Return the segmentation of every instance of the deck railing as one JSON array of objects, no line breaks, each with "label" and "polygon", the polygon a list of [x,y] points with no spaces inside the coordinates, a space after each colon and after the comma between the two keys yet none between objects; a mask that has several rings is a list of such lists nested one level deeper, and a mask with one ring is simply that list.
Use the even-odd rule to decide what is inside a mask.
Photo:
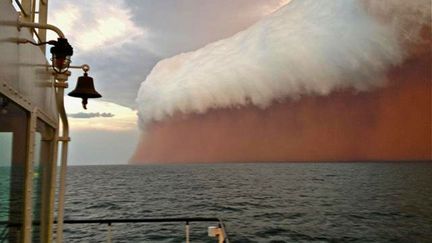
[{"label": "deck railing", "polygon": [[[108,226],[107,237],[107,242],[112,242],[112,224],[135,223],[166,223],[185,222],[185,239],[186,243],[190,243],[190,231],[189,224],[192,222],[213,222],[217,223],[217,226],[213,226],[208,228],[208,236],[217,237],[218,243],[229,243],[229,239],[223,222],[220,218],[214,217],[181,217],[177,218],[125,218],[119,219],[115,218],[111,219],[68,219],[63,221],[63,224],[103,224]],[[0,221],[0,225],[6,225],[5,229],[8,227],[19,227],[22,225],[17,223],[12,223],[5,221]],[[0,236],[0,241],[6,237],[6,229]],[[39,225],[39,222],[33,222],[34,225]],[[57,224],[57,221],[54,221],[54,224]]]}]

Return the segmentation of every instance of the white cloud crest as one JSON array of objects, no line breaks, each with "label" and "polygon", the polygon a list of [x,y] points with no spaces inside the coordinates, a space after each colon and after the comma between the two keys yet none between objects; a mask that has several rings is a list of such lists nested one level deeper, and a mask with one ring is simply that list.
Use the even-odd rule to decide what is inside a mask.
[{"label": "white cloud crest", "polygon": [[[383,85],[379,81],[384,71],[391,66],[401,63],[405,54],[400,41],[408,29],[400,29],[407,21],[428,19],[427,14],[423,16],[417,13],[431,4],[426,0],[409,1],[397,0],[375,0],[294,0],[279,10],[247,29],[229,38],[215,42],[193,52],[185,53],[160,61],[153,69],[141,86],[136,99],[142,128],[150,121],[160,121],[178,112],[185,114],[194,113],[204,113],[211,109],[243,106],[250,103],[256,106],[265,108],[275,101],[289,97],[294,98],[307,94],[326,95],[337,89],[350,87],[359,90],[366,90],[371,87]],[[396,15],[390,17],[390,21],[380,21],[375,15],[386,14],[389,7],[395,10]]]}]

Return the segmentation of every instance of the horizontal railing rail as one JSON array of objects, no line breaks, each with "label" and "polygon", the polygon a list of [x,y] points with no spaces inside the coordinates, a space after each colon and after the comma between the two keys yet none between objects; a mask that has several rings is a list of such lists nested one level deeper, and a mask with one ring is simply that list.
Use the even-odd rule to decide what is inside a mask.
[{"label": "horizontal railing rail", "polygon": [[[69,219],[71,220],[65,219],[63,222],[66,224],[93,224],[100,223],[98,224],[119,223],[150,223],[173,222],[216,222],[223,223],[221,222],[223,221],[218,218],[214,217],[205,218],[207,217],[184,217],[180,218],[126,218],[116,219],[118,218],[112,219]],[[54,221],[55,224],[58,221]]]}]

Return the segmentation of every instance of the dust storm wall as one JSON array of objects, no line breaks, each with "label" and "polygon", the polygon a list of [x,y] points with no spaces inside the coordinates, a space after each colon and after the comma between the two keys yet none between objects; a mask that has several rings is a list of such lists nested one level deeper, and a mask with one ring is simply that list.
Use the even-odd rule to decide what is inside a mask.
[{"label": "dust storm wall", "polygon": [[425,54],[420,57],[406,62],[403,66],[393,69],[389,74],[390,81],[386,87],[367,92],[357,92],[350,90],[336,92],[328,96],[310,96],[295,100],[287,100],[281,103],[277,103],[264,110],[253,106],[236,109],[221,109],[202,114],[191,115],[186,117],[181,114],[165,121],[151,124],[147,132],[143,136],[132,159],[134,163],[177,162],[218,162],[241,161],[381,161],[432,160],[431,127],[431,59],[429,54]]},{"label": "dust storm wall", "polygon": [[194,52],[182,54],[159,62],[142,84],[137,98],[140,123],[143,133],[131,163],[264,161],[380,161],[431,160],[431,81],[431,34],[430,11],[431,2],[421,0],[409,1],[335,0],[330,2],[319,0],[294,0],[278,12],[230,38],[213,43]]}]

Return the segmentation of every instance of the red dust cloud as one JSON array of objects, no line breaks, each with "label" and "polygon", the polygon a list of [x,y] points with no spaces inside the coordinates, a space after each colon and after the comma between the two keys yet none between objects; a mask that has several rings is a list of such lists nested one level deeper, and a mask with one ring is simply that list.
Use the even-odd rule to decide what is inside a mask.
[{"label": "red dust cloud", "polygon": [[133,164],[152,163],[214,162],[254,162],[277,161],[383,161],[432,160],[431,102],[432,66],[430,41],[425,45],[416,49],[413,56],[407,59],[404,64],[389,71],[387,77],[387,86],[367,92],[361,92],[350,90],[337,91],[327,96],[304,96],[297,100],[288,99],[281,103],[276,103],[266,109],[262,109],[252,106],[236,109],[223,109],[213,110],[204,114],[193,114],[185,117],[180,114],[160,122],[154,122],[148,126],[148,130],[143,136],[131,160]]}]

